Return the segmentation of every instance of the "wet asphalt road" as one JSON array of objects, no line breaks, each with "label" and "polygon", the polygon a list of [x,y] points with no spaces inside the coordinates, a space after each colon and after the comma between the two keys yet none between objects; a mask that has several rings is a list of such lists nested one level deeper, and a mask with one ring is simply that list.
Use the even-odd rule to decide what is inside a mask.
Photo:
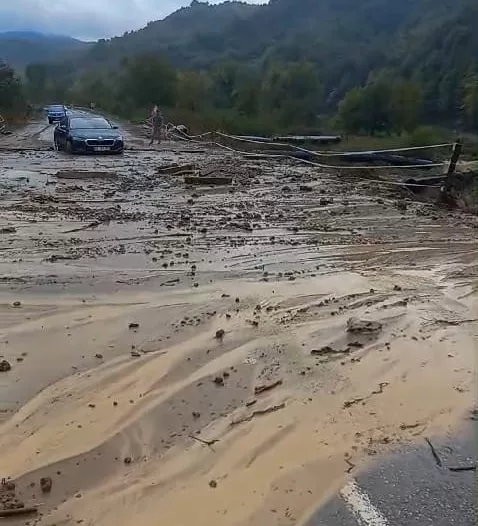
[{"label": "wet asphalt road", "polygon": [[440,442],[432,440],[443,466],[438,466],[429,446],[425,440],[413,447],[407,447],[391,456],[379,461],[367,471],[360,474],[344,488],[312,517],[307,526],[472,526],[477,525],[476,472],[472,471],[453,472],[448,468],[474,465],[477,458],[476,426],[468,426],[466,430],[462,430]]}]

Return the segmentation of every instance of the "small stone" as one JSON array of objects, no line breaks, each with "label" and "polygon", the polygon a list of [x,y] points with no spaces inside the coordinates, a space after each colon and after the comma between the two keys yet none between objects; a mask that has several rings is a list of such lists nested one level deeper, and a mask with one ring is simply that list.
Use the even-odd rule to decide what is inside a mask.
[{"label": "small stone", "polygon": [[394,286],[393,290],[396,291],[402,291],[402,287],[401,287],[398,285],[394,285]]},{"label": "small stone", "polygon": [[130,352],[131,356],[136,358],[141,357],[141,354],[137,351],[135,350]]},{"label": "small stone", "polygon": [[128,456],[124,458],[124,463],[128,465],[132,463],[132,458]]},{"label": "small stone", "polygon": [[216,331],[215,338],[218,339],[223,339],[224,335],[225,335],[225,331],[222,329],[220,329]]},{"label": "small stone", "polygon": [[91,408],[95,408],[97,406],[95,404],[91,403],[87,405],[89,406],[87,407]]},{"label": "small stone", "polygon": [[116,406],[114,407],[118,406],[118,402],[117,401],[113,401],[113,406]]},{"label": "small stone", "polygon": [[23,306],[21,305],[23,304],[19,301],[14,301],[16,302],[13,302],[12,306],[16,308]]},{"label": "small stone", "polygon": [[217,482],[215,480],[211,480],[209,483],[209,486],[212,488],[216,488],[217,486]]},{"label": "small stone", "polygon": [[237,297],[235,300],[236,303],[239,303],[240,301],[239,297],[238,299]]},{"label": "small stone", "polygon": [[197,419],[201,417],[199,416],[201,416],[199,412],[194,411],[193,413],[192,411],[192,414],[193,418]]},{"label": "small stone", "polygon": [[100,353],[96,353],[95,356],[95,358],[100,359],[100,360],[103,359],[103,355]]},{"label": "small stone", "polygon": [[7,491],[14,491],[16,487],[15,483],[12,481],[4,481],[6,482],[2,482],[2,489],[4,489]]},{"label": "small stone", "polygon": [[52,478],[50,477],[43,477],[40,479],[40,483],[41,491],[44,493],[48,493],[51,491],[52,487]]},{"label": "small stone", "polygon": [[129,325],[129,329],[135,329],[139,328],[139,323],[135,322],[131,322]]},{"label": "small stone", "polygon": [[219,386],[224,386],[224,378],[221,376],[216,376],[213,381],[214,381],[215,384]]},{"label": "small stone", "polygon": [[0,228],[0,233],[3,234],[7,234],[16,233],[16,228],[14,227],[9,226],[7,227]]},{"label": "small stone", "polygon": [[11,364],[6,360],[2,360],[1,362],[0,360],[0,372],[6,372],[11,370],[12,368]]}]

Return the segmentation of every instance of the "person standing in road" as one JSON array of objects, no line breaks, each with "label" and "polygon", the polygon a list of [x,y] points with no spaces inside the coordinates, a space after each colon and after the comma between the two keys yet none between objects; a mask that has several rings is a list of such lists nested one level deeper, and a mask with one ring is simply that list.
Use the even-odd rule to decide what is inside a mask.
[{"label": "person standing in road", "polygon": [[158,106],[156,104],[152,111],[150,121],[151,119],[152,131],[151,140],[149,144],[152,145],[154,142],[155,139],[159,145],[161,141],[161,135],[164,121],[163,116]]}]

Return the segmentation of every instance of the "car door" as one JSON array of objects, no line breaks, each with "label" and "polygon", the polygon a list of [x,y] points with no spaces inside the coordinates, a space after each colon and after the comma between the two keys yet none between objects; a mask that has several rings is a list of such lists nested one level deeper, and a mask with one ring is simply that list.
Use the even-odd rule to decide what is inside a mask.
[{"label": "car door", "polygon": [[66,146],[67,139],[68,133],[68,125],[69,125],[67,116],[61,119],[61,120],[57,126],[56,130],[57,136],[57,141],[59,145],[63,148],[67,147]]}]

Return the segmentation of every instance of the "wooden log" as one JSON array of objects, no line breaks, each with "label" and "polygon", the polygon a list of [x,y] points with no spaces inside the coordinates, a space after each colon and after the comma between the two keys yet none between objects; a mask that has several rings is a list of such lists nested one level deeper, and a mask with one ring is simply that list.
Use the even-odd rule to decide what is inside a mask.
[{"label": "wooden log", "polygon": [[185,165],[176,165],[163,167],[159,167],[157,168],[157,172],[163,174],[175,174],[178,172],[192,172],[196,170],[197,166],[194,164],[187,164]]},{"label": "wooden log", "polygon": [[33,507],[29,507],[10,509],[0,509],[0,517],[11,517],[25,515],[34,514],[38,512],[38,511],[37,507],[31,506]]},{"label": "wooden log", "polygon": [[183,181],[188,185],[196,185],[215,186],[228,185],[232,184],[232,177],[212,177],[190,176],[186,176]]},{"label": "wooden log", "polygon": [[60,179],[117,179],[118,176],[115,172],[93,171],[65,170],[57,172],[56,177]]}]

